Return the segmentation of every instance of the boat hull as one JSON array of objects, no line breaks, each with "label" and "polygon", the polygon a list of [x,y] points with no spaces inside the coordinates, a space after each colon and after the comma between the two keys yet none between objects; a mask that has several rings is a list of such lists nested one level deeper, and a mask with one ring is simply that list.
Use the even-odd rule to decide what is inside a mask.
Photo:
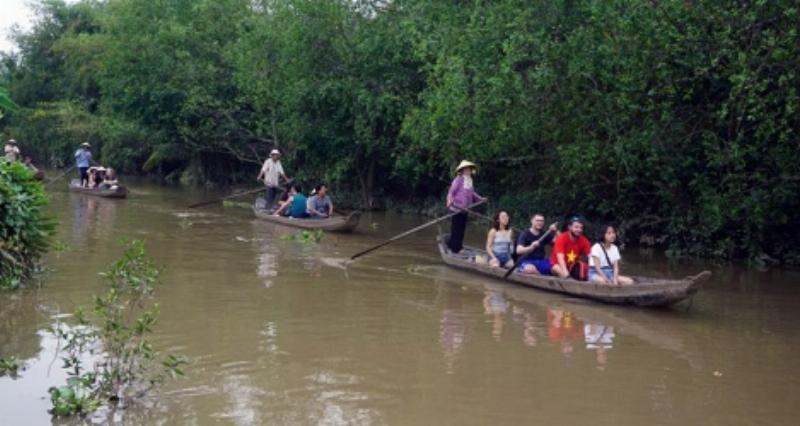
[{"label": "boat hull", "polygon": [[351,232],[357,227],[362,212],[356,211],[344,216],[336,216],[326,219],[299,219],[280,216],[275,216],[266,210],[253,207],[254,214],[260,219],[273,223],[301,229],[314,230],[321,230],[329,232]]},{"label": "boat hull", "polygon": [[[632,277],[635,283],[631,285],[606,285],[548,276],[524,274],[515,272],[510,275],[507,280],[513,283],[542,290],[561,293],[611,304],[643,306],[668,306],[684,300],[694,295],[711,276],[711,271],[704,271],[696,275],[677,280],[673,280],[645,277]],[[506,274],[507,269],[476,263],[473,259],[477,256],[486,256],[485,251],[466,246],[458,256],[450,253],[445,244],[447,236],[441,234],[438,238],[438,246],[443,261],[448,265],[455,268],[474,272],[500,279]]]},{"label": "boat hull", "polygon": [[81,187],[79,183],[74,180],[69,184],[69,191],[94,196],[106,198],[126,198],[128,194],[127,188],[123,186],[119,186],[113,190],[111,189],[104,190],[98,189],[93,189]]}]

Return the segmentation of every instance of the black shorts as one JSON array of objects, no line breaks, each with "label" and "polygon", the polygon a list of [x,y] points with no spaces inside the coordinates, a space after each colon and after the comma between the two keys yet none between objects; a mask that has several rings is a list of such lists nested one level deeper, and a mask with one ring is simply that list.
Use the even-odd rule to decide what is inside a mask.
[{"label": "black shorts", "polygon": [[81,181],[88,180],[88,167],[78,167],[78,169]]}]

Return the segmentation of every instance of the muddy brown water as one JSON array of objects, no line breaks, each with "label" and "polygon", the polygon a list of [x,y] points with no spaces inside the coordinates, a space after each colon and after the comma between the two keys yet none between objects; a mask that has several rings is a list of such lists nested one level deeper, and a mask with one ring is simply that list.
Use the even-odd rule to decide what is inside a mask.
[{"label": "muddy brown water", "polygon": [[[435,424],[458,425],[513,424],[660,425],[796,424],[800,409],[800,332],[800,273],[713,265],[706,262],[671,262],[657,254],[630,249],[623,252],[628,272],[678,277],[710,268],[715,276],[694,299],[691,309],[648,310],[608,306],[523,288],[449,269],[440,262],[434,245],[435,227],[368,255],[344,268],[348,255],[424,221],[421,217],[368,213],[353,235],[326,234],[319,244],[305,244],[283,238],[298,231],[258,221],[248,209],[218,206],[188,211],[183,206],[215,194],[136,183],[127,200],[104,200],[52,189],[52,211],[58,220],[58,239],[69,247],[47,257],[51,269],[42,288],[0,294],[0,356],[16,356],[27,365],[17,378],[0,377],[0,425],[51,424],[47,387],[64,383],[54,339],[46,329],[58,321],[69,321],[69,312],[103,290],[102,272],[121,254],[120,238],[145,238],[149,252],[165,269],[156,296],[163,312],[153,340],[162,351],[183,354],[190,359],[185,378],[168,382],[160,391],[130,408],[94,417],[94,422],[129,424],[326,424]],[[486,225],[473,226],[469,241],[480,241]]]}]

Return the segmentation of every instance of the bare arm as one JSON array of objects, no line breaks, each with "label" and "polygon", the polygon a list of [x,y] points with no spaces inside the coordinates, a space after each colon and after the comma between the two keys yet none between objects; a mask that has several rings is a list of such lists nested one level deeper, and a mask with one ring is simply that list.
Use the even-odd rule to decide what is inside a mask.
[{"label": "bare arm", "polygon": [[591,256],[593,261],[595,271],[599,277],[600,277],[603,282],[608,284],[608,282],[607,278],[603,272],[601,267],[600,264],[600,259],[596,256]]},{"label": "bare arm", "polygon": [[265,172],[265,168],[263,164],[260,170],[256,180],[260,181],[262,178]]},{"label": "bare arm", "polygon": [[619,262],[620,261],[616,260],[613,265],[613,284],[618,285],[619,283]]},{"label": "bare arm", "polygon": [[293,201],[293,197],[289,197],[285,202],[281,203],[280,207],[274,212],[274,215],[280,215],[287,207],[291,205]]},{"label": "bare arm", "polygon": [[316,210],[313,206],[312,200],[310,198],[307,202],[307,209],[308,213],[312,216],[324,216],[324,214]]},{"label": "bare arm", "polygon": [[526,246],[522,246],[524,245],[517,244],[516,249],[517,254],[522,255],[527,255],[531,253],[537,248],[539,247],[539,243],[540,242],[536,241],[531,244],[532,245]]},{"label": "bare arm", "polygon": [[566,264],[565,257],[563,253],[558,253],[557,255],[557,259],[559,267],[559,275],[563,278],[565,278],[569,276],[569,272],[566,266]]},{"label": "bare arm", "polygon": [[488,234],[487,236],[486,247],[486,251],[491,260],[497,260],[493,252],[492,247],[496,235],[496,231],[495,229],[491,229]]}]

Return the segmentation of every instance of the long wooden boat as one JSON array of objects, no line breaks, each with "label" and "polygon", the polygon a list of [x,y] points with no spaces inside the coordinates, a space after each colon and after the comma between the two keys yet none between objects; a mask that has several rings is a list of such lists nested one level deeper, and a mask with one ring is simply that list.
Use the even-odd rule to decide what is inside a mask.
[{"label": "long wooden boat", "polygon": [[313,230],[320,230],[332,232],[351,232],[357,227],[361,215],[361,211],[354,211],[347,215],[341,215],[335,216],[325,219],[300,219],[273,215],[271,211],[253,206],[254,213],[259,219],[278,224],[297,228]]},{"label": "long wooden boat", "polygon": [[76,192],[89,195],[107,198],[126,198],[128,193],[127,187],[122,186],[118,186],[114,189],[97,189],[81,187],[79,179],[73,179],[69,185],[69,190],[72,192]]},{"label": "long wooden boat", "polygon": [[[644,306],[668,306],[679,302],[695,294],[711,275],[711,271],[704,271],[696,275],[676,280],[634,276],[634,285],[606,285],[542,275],[531,275],[514,272],[508,277],[508,281],[525,286],[613,304]],[[436,239],[443,262],[452,267],[502,279],[508,269],[489,266],[475,261],[476,257],[486,257],[486,251],[467,246],[458,254],[451,253],[445,243],[448,235],[441,235]]]}]

